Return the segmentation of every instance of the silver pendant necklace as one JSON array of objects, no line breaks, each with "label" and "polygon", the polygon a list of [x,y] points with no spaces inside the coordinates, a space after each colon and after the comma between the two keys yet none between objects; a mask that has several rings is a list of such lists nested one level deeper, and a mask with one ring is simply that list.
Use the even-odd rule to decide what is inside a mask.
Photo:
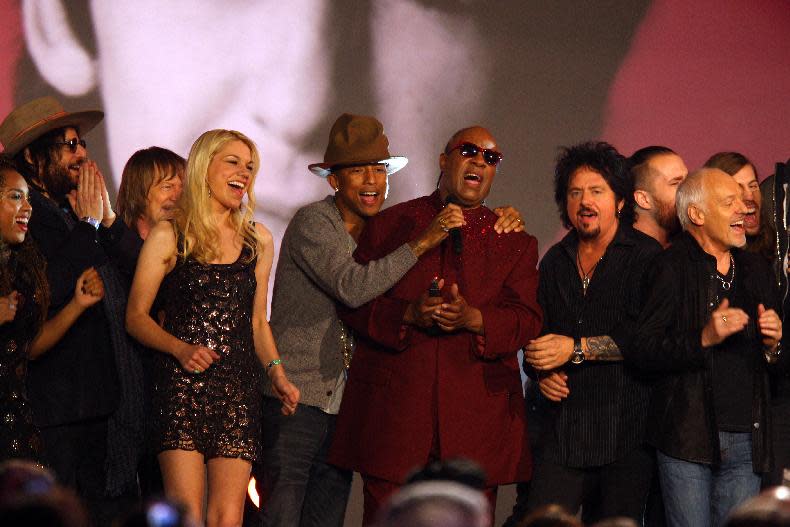
[{"label": "silver pendant necklace", "polygon": [[717,271],[716,276],[718,280],[719,280],[724,291],[729,291],[736,276],[736,272],[735,263],[731,253],[730,255],[730,265],[732,272],[732,277],[728,280],[723,279]]},{"label": "silver pendant necklace", "polygon": [[583,295],[585,296],[590,284],[591,277],[598,264],[599,264],[603,257],[603,256],[596,261],[589,270],[590,271],[585,272],[580,260],[578,249],[576,257],[578,268],[582,275],[582,279]]}]

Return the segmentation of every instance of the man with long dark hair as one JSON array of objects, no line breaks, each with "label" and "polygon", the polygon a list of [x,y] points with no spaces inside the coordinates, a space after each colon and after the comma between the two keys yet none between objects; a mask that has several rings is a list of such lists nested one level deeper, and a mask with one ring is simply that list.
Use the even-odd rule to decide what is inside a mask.
[{"label": "man with long dark hair", "polygon": [[126,297],[124,288],[115,268],[108,263],[108,247],[118,238],[112,234],[123,222],[117,222],[99,169],[88,158],[85,141],[81,135],[91,130],[104,116],[100,111],[67,112],[54,98],[45,97],[28,102],[13,110],[0,125],[0,137],[5,153],[13,155],[30,188],[30,200],[35,212],[29,223],[29,230],[47,262],[47,274],[51,289],[50,316],[59,311],[71,298],[76,280],[85,269],[95,266],[104,281],[106,294],[102,302],[86,310],[55,347],[46,355],[31,364],[28,385],[35,420],[41,431],[46,459],[63,483],[75,489],[88,504],[97,523],[108,524],[115,511],[110,499],[137,495],[136,467],[141,435],[142,410],[141,405],[142,374],[139,361],[123,326]]}]

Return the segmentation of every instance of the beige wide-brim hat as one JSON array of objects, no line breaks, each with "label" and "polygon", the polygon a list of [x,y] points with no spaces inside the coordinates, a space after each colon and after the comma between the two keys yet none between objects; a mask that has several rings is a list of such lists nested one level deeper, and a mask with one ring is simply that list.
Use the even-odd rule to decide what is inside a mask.
[{"label": "beige wide-brim hat", "polygon": [[391,156],[388,149],[389,144],[386,136],[383,131],[383,125],[374,117],[344,113],[339,117],[331,128],[328,145],[325,153],[323,162],[310,164],[307,168],[313,173],[321,177],[326,177],[335,169],[350,166],[355,166],[373,164],[382,164],[386,166],[387,175],[391,175],[405,167],[408,162],[408,158],[401,156]]},{"label": "beige wide-brim hat", "polygon": [[59,128],[68,127],[76,127],[82,135],[94,128],[103,118],[104,112],[97,110],[92,110],[76,112],[66,112],[63,107],[55,98],[48,96],[33,100],[15,109],[5,118],[0,126],[0,142],[3,146],[3,153],[14,155],[31,143],[46,133]]}]

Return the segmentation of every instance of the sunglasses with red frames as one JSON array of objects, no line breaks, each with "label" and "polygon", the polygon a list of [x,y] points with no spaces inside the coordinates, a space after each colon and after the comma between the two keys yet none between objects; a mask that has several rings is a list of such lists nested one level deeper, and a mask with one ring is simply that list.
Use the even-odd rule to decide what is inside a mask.
[{"label": "sunglasses with red frames", "polygon": [[460,156],[474,158],[481,152],[485,163],[491,166],[497,166],[503,157],[503,153],[490,149],[485,149],[471,142],[460,142],[447,151],[448,154],[457,149],[459,149]]},{"label": "sunglasses with red frames", "polygon": [[62,142],[57,142],[53,144],[58,145],[63,145],[68,147],[72,153],[76,153],[78,146],[82,146],[84,150],[88,148],[85,140],[73,138],[69,140]]}]

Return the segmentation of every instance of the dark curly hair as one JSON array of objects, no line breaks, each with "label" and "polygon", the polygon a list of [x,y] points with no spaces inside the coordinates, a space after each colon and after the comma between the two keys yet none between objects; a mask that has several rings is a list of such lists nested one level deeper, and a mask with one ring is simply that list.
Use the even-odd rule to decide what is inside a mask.
[{"label": "dark curly hair", "polygon": [[[41,184],[41,175],[49,172],[52,166],[57,163],[61,146],[57,143],[64,140],[67,128],[63,127],[47,132],[21,150],[14,156],[13,161],[16,166],[15,170],[21,174],[25,179],[29,183]],[[26,157],[26,152],[30,157],[30,161]]]},{"label": "dark curly hair", "polygon": [[[0,239],[0,296],[8,295],[14,288],[14,284],[20,282],[27,284],[34,291],[35,299],[39,307],[38,320],[39,327],[44,322],[49,307],[50,291],[46,273],[46,262],[30,236],[26,236],[21,244],[10,246]],[[4,187],[7,174],[11,172],[19,172],[16,163],[9,155],[0,154],[0,188]]]},{"label": "dark curly hair", "polygon": [[556,161],[554,177],[554,195],[563,225],[569,229],[573,227],[567,212],[567,192],[570,179],[578,169],[586,167],[602,176],[615,194],[617,201],[623,200],[625,204],[620,213],[620,221],[630,225],[634,222],[633,205],[633,186],[631,178],[628,176],[626,159],[609,143],[591,141],[568,147],[562,147]]}]

